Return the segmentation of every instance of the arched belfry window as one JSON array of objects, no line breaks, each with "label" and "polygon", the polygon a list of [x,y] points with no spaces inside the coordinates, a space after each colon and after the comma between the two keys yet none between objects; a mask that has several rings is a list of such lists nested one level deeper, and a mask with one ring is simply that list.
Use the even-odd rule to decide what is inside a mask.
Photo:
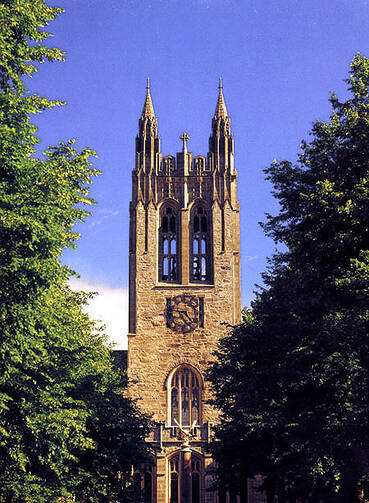
[{"label": "arched belfry window", "polygon": [[199,203],[192,212],[190,226],[190,266],[191,282],[207,282],[211,281],[211,252],[210,245],[211,241],[210,236],[210,217],[209,212],[205,206]]},{"label": "arched belfry window", "polygon": [[194,424],[199,425],[201,421],[200,415],[201,403],[201,384],[199,376],[193,370],[186,366],[184,366],[176,370],[169,380],[168,387],[169,393],[170,425],[175,426],[180,425],[188,428]]},{"label": "arched belfry window", "polygon": [[159,281],[170,282],[177,282],[179,278],[178,249],[178,232],[179,224],[177,211],[171,206],[165,206],[161,212],[161,217],[159,233]]}]

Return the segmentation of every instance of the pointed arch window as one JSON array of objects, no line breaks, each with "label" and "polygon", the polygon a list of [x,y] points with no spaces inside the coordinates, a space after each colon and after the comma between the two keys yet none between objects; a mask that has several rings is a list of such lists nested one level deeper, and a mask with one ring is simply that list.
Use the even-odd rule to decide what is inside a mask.
[{"label": "pointed arch window", "polygon": [[180,464],[179,453],[171,458],[170,463],[170,503],[180,503],[179,497],[180,491]]},{"label": "pointed arch window", "polygon": [[173,375],[169,383],[170,397],[170,425],[175,426],[179,425],[188,427],[196,423],[198,426],[200,423],[200,416],[201,394],[200,382],[199,378],[194,371],[187,367],[180,367]]},{"label": "pointed arch window", "polygon": [[197,205],[192,212],[190,227],[190,273],[192,282],[211,282],[211,273],[210,226],[209,213],[204,205]]},{"label": "pointed arch window", "polygon": [[192,482],[191,486],[192,492],[192,503],[200,503],[200,494],[201,472],[201,466],[200,459],[197,459],[199,458],[193,456],[192,458],[191,469]]},{"label": "pointed arch window", "polygon": [[177,282],[179,278],[178,249],[178,232],[179,224],[177,211],[171,206],[165,206],[161,213],[161,219],[159,233],[159,281],[168,282]]},{"label": "pointed arch window", "polygon": [[133,501],[137,502],[148,503],[153,503],[154,499],[154,494],[155,486],[154,488],[155,478],[155,467],[154,463],[142,465],[141,469],[136,469],[133,475]]}]

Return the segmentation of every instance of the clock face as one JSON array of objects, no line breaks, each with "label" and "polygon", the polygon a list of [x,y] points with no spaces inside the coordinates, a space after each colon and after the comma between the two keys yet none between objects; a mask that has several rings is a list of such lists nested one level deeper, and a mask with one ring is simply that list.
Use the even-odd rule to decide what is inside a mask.
[{"label": "clock face", "polygon": [[185,334],[191,332],[197,328],[199,323],[199,303],[197,297],[187,294],[181,294],[167,300],[166,318],[168,327],[172,329],[173,331]]}]

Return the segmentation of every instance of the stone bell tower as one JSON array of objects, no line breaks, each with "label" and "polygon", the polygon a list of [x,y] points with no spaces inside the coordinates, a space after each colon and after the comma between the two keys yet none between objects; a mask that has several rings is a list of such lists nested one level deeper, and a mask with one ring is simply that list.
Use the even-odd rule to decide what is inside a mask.
[{"label": "stone bell tower", "polygon": [[132,200],[130,204],[130,250],[128,372],[131,382],[129,390],[130,396],[140,399],[140,407],[152,416],[156,424],[148,440],[153,446],[155,453],[152,466],[143,467],[134,474],[134,482],[137,501],[148,503],[216,503],[217,494],[205,490],[210,486],[212,458],[205,452],[211,433],[211,427],[217,420],[217,412],[207,402],[212,392],[204,377],[211,355],[224,331],[223,323],[236,324],[240,322],[240,262],[239,239],[239,204],[237,198],[237,173],[234,167],[234,142],[230,127],[230,122],[220,82],[218,99],[214,113],[207,157],[200,155],[195,156],[187,149],[188,133],[181,134],[182,152],[162,157],[158,127],[148,84],[145,102],[139,122],[139,132],[136,139],[135,168],[132,173]]}]

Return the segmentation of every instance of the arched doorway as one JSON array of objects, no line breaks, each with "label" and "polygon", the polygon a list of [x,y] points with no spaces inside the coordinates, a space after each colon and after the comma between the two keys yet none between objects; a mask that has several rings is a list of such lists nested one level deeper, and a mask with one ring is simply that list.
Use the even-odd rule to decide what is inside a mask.
[{"label": "arched doorway", "polygon": [[185,499],[184,493],[189,503],[202,503],[201,495],[203,491],[202,484],[203,462],[201,457],[199,454],[192,452],[189,465],[186,470],[183,452],[177,452],[169,458],[168,469],[169,503],[182,503]]}]

